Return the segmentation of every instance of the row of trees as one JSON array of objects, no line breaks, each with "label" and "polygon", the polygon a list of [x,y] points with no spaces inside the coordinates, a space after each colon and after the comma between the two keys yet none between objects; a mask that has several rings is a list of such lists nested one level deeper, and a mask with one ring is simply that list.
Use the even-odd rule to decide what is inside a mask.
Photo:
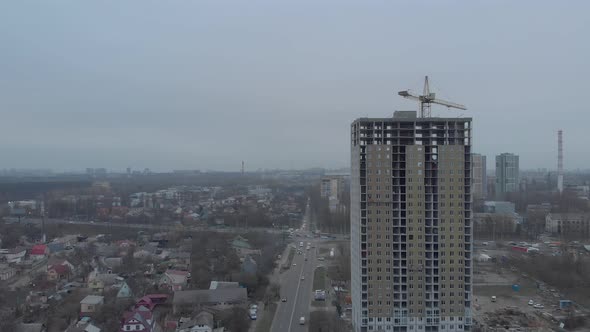
[{"label": "row of trees", "polygon": [[561,256],[549,256],[541,255],[512,258],[511,264],[518,266],[520,270],[529,274],[534,277],[562,290],[574,290],[579,297],[588,297],[590,294],[590,282],[587,277],[590,273],[590,262],[584,257],[567,252],[565,247]]},{"label": "row of trees", "polygon": [[316,185],[309,188],[308,191],[308,195],[310,199],[311,217],[315,224],[318,230],[324,232],[346,234],[350,233],[350,195],[348,190],[343,190],[341,204],[344,208],[339,211],[330,212],[328,198],[321,197],[320,186]]},{"label": "row of trees", "polygon": [[501,214],[488,214],[484,218],[474,222],[474,236],[477,238],[481,238],[495,240],[503,240],[510,236],[518,235],[520,232],[520,225],[516,225],[515,221],[512,216]]}]

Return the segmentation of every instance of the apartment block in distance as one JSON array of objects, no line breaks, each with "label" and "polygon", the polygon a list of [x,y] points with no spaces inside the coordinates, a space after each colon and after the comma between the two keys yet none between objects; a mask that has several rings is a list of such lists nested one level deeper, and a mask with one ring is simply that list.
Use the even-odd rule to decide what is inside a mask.
[{"label": "apartment block in distance", "polygon": [[328,175],[321,178],[320,193],[321,197],[328,199],[330,212],[342,212],[343,205],[341,204],[343,191],[345,186],[345,176],[339,175]]},{"label": "apartment block in distance", "polygon": [[519,191],[519,156],[511,153],[503,153],[496,156],[496,199],[500,200],[504,200],[507,193]]},{"label": "apartment block in distance", "polygon": [[472,323],[472,263],[471,130],[471,118],[418,118],[415,112],[395,112],[393,118],[359,118],[351,124],[351,215],[352,319],[355,332],[377,331],[469,331]]},{"label": "apartment block in distance", "polygon": [[473,173],[472,178],[472,193],[475,199],[485,199],[487,196],[487,177],[486,156],[484,155],[474,153],[472,156],[472,169]]}]

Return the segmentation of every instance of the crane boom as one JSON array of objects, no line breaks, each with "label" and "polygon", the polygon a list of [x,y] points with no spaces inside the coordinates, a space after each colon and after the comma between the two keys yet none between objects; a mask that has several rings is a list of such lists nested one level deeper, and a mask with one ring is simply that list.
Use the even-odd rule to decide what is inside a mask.
[{"label": "crane boom", "polygon": [[467,109],[464,105],[443,100],[437,99],[435,93],[430,93],[428,77],[426,75],[423,92],[423,95],[417,95],[411,94],[408,90],[400,91],[397,94],[407,99],[418,101],[420,104],[421,117],[430,117],[431,113],[430,111],[430,107],[432,103],[445,106],[449,108],[455,108],[463,110]]},{"label": "crane boom", "polygon": [[434,99],[430,102],[437,104],[449,107],[450,108],[455,108],[463,110],[467,110],[467,108],[463,105],[455,103],[442,100],[438,99]]}]

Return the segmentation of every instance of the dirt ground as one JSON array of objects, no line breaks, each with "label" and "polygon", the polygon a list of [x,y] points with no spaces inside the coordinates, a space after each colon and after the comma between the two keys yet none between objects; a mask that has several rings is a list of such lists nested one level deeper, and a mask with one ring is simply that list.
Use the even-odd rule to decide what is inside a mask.
[{"label": "dirt ground", "polygon": [[[560,321],[565,319],[566,313],[559,309],[559,300],[564,298],[558,290],[546,285],[539,285],[538,281],[523,273],[516,267],[494,262],[480,262],[474,261],[473,288],[473,317],[478,322],[506,322],[513,327],[527,327],[537,331],[551,330],[557,327]],[[485,249],[475,250],[479,253],[483,252],[495,257],[500,257],[505,254],[501,248],[492,249],[487,246]],[[545,308],[537,309],[527,303],[531,300],[536,304],[542,304]],[[518,292],[511,288],[514,284],[519,285]],[[492,296],[496,296],[497,300],[492,303]],[[512,314],[507,313],[506,307]]]}]

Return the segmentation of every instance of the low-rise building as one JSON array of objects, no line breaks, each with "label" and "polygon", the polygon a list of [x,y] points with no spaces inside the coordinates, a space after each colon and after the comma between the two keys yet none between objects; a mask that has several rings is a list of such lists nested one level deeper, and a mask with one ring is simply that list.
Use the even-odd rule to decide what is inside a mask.
[{"label": "low-rise building", "polygon": [[34,245],[31,249],[29,255],[33,260],[39,260],[43,259],[47,257],[49,253],[49,249],[47,245],[41,244],[37,245]]},{"label": "low-rise building", "polygon": [[184,289],[188,283],[188,279],[190,275],[190,273],[186,271],[172,270],[167,270],[160,279],[158,283],[159,286],[166,288],[172,291],[178,291]]},{"label": "low-rise building", "polygon": [[485,201],[484,204],[484,212],[487,213],[507,214],[511,214],[515,213],[515,204],[511,202],[503,201]]},{"label": "low-rise building", "polygon": [[254,249],[252,247],[246,238],[244,238],[238,235],[231,241],[231,245],[232,247],[236,252],[238,256],[243,258],[244,257],[248,255],[260,255],[260,250]]},{"label": "low-rise building", "polygon": [[69,266],[65,264],[58,264],[54,265],[48,266],[47,275],[48,280],[56,281],[58,280],[69,279],[72,273]]},{"label": "low-rise building", "polygon": [[16,269],[5,264],[0,264],[0,281],[8,280],[16,275]]},{"label": "low-rise building", "polygon": [[221,288],[217,289],[178,291],[174,293],[173,304],[173,309],[174,313],[179,313],[187,311],[192,311],[194,307],[207,306],[219,309],[223,309],[235,306],[245,305],[247,301],[247,292],[246,288]]},{"label": "low-rise building", "polygon": [[69,327],[65,332],[101,332],[101,329],[96,326],[92,324],[92,320],[90,317],[84,316],[86,317],[83,317],[77,322]]},{"label": "low-rise building", "polygon": [[552,234],[574,238],[588,238],[590,235],[590,215],[582,213],[551,213],[546,216],[545,223],[546,231]]},{"label": "low-rise building", "polygon": [[82,315],[86,315],[94,313],[98,311],[100,307],[104,304],[104,296],[92,295],[87,295],[80,303],[81,307],[80,311]]},{"label": "low-rise building", "polygon": [[121,323],[120,332],[135,331],[147,332],[151,332],[154,330],[155,324],[151,310],[143,306],[140,306],[132,311],[125,314],[123,318]]},{"label": "low-rise building", "polygon": [[238,282],[217,281],[212,281],[211,280],[209,289],[214,290],[212,289],[231,288],[238,288],[240,287]]},{"label": "low-rise building", "polygon": [[123,282],[120,287],[116,295],[117,299],[123,299],[130,298],[134,295],[133,294],[131,289],[126,282]]},{"label": "low-rise building", "polygon": [[178,327],[176,332],[214,332],[214,318],[212,314],[206,311],[202,311],[193,318],[193,319],[179,323]]},{"label": "low-rise building", "polygon": [[19,263],[24,260],[27,252],[26,248],[22,247],[14,247],[16,248],[6,249],[1,249],[0,253],[5,257],[7,263]]}]

